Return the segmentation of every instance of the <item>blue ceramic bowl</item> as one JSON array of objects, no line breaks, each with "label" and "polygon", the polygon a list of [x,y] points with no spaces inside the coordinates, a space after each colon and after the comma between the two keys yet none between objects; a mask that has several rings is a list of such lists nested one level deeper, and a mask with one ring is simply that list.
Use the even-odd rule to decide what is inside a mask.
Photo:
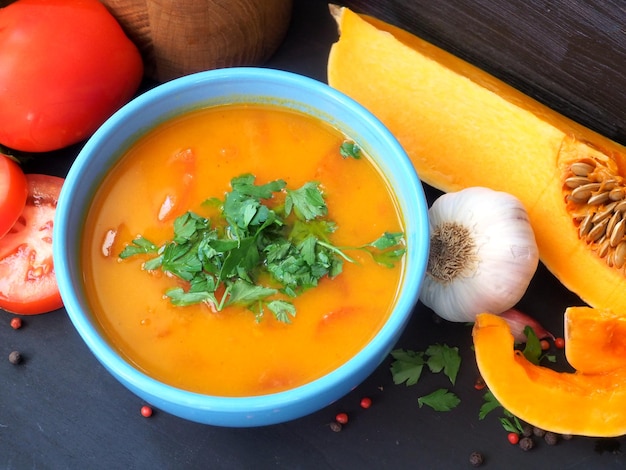
[{"label": "blue ceramic bowl", "polygon": [[[321,82],[291,73],[261,68],[229,68],[198,73],[165,83],[134,99],[105,122],[86,144],[68,173],[58,204],[54,233],[54,261],[60,291],[69,317],[86,344],[103,366],[127,388],[147,402],[159,409],[192,421],[221,426],[239,427],[267,425],[295,419],[325,407],[352,390],[378,367],[394,346],[405,327],[416,303],[425,271],[429,246],[427,206],[422,186],[406,154],[395,138],[371,113],[349,98]],[[252,397],[231,397],[209,396],[178,389],[153,379],[126,362],[110,345],[102,334],[92,313],[84,289],[79,250],[84,222],[94,194],[108,171],[136,139],[160,123],[174,116],[197,108],[235,102],[258,102],[274,104],[311,114],[328,122],[358,142],[380,167],[396,193],[406,225],[407,257],[399,300],[388,320],[378,334],[353,358],[332,372],[312,382],[284,392]]]}]

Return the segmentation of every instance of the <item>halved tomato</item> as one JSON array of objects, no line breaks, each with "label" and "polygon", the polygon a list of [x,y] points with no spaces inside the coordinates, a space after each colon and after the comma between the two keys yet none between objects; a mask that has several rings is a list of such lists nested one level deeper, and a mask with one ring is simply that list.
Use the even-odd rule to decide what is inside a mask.
[{"label": "halved tomato", "polygon": [[53,176],[30,174],[26,176],[28,195],[25,206],[17,221],[5,236],[0,239],[0,308],[18,314],[39,314],[58,309],[63,305],[56,281],[52,253],[52,237],[55,211],[59,195],[64,179]]},{"label": "halved tomato", "polygon": [[0,239],[12,228],[24,208],[28,191],[26,178],[20,166],[8,156],[0,154]]}]

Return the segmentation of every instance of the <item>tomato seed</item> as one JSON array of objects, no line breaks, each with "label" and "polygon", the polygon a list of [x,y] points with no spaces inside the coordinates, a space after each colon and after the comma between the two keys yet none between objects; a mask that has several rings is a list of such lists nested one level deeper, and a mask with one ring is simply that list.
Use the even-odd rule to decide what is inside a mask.
[{"label": "tomato seed", "polygon": [[348,417],[347,413],[345,413],[341,412],[343,413],[338,413],[335,418],[336,422],[343,425],[347,424],[349,418]]},{"label": "tomato seed", "polygon": [[10,324],[13,329],[18,329],[22,327],[22,322],[21,318],[17,317],[15,317],[11,319]]},{"label": "tomato seed", "polygon": [[142,416],[147,418],[151,416],[152,416],[153,412],[152,408],[149,406],[146,405],[142,406],[140,411]]},{"label": "tomato seed", "polygon": [[363,397],[360,402],[360,406],[365,409],[371,408],[372,402],[371,398],[367,397]]}]

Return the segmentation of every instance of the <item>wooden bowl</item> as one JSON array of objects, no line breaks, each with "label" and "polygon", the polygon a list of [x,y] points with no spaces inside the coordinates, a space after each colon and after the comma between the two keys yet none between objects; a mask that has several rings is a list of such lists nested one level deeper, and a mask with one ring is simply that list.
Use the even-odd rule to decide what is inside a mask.
[{"label": "wooden bowl", "polygon": [[273,54],[283,40],[290,22],[293,0],[186,0],[102,0],[140,50],[144,61],[146,77],[161,82],[199,71],[225,67],[261,64]]}]

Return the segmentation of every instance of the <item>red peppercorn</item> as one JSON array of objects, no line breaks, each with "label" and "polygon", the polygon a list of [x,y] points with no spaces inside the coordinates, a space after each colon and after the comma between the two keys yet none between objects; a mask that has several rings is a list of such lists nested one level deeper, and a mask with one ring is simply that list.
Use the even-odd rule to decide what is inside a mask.
[{"label": "red peppercorn", "polygon": [[343,425],[347,424],[348,420],[348,416],[347,413],[346,413],[340,412],[342,413],[338,413],[335,418],[336,422]]},{"label": "red peppercorn", "polygon": [[372,403],[372,402],[371,398],[367,397],[363,397],[360,402],[360,405],[363,409],[367,409],[371,407]]},{"label": "red peppercorn", "polygon": [[541,350],[544,351],[548,350],[550,347],[550,345],[548,341],[544,339],[540,341]]},{"label": "red peppercorn", "polygon": [[146,405],[142,406],[140,411],[142,416],[147,418],[151,416],[152,416],[153,412],[152,408],[149,406]]},{"label": "red peppercorn", "polygon": [[15,317],[11,319],[10,324],[13,329],[18,329],[22,327],[22,322],[21,318],[17,317]]},{"label": "red peppercorn", "polygon": [[482,377],[479,377],[475,380],[474,387],[477,390],[482,390],[486,387],[486,383],[484,381]]},{"label": "red peppercorn", "polygon": [[517,433],[513,432],[509,432],[507,436],[507,438],[510,443],[514,445],[517,445],[519,442],[519,436]]},{"label": "red peppercorn", "polygon": [[556,337],[554,341],[555,347],[559,349],[563,349],[565,346],[565,342],[564,338],[560,337]]}]

